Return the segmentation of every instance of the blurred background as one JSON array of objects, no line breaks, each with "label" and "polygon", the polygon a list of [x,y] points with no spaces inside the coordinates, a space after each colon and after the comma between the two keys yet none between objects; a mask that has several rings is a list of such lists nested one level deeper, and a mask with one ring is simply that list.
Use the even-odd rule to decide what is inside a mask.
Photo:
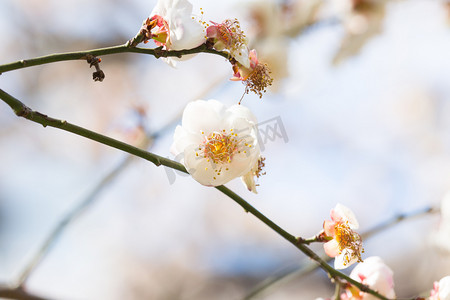
[{"label": "blurred background", "polygon": [[[355,211],[363,232],[401,213],[412,212],[430,205],[437,207],[450,187],[450,6],[446,1],[414,0],[364,0],[220,1],[192,0],[195,15],[217,22],[237,17],[261,61],[268,63],[275,81],[271,90],[260,99],[252,94],[245,96],[243,104],[251,108],[266,134],[276,127],[285,129],[263,139],[267,174],[259,179],[258,196],[248,192],[238,178],[227,185],[287,231],[297,236],[308,237],[317,234],[332,208],[339,202]],[[6,104],[0,102],[0,284],[12,284],[63,217],[88,198],[92,200],[77,220],[66,229],[26,282],[28,292],[50,299],[243,299],[266,279],[304,267],[310,263],[302,253],[217,190],[199,185],[190,178],[137,158],[128,161],[125,153],[54,128],[46,128],[15,116]],[[35,110],[142,147],[148,135],[152,136],[151,151],[168,158],[173,131],[186,104],[195,99],[217,99],[229,105],[237,103],[244,91],[242,83],[229,81],[232,71],[229,63],[220,56],[201,54],[173,68],[151,56],[138,54],[116,54],[102,57],[101,67],[107,76],[103,82],[93,82],[91,70],[85,61],[61,62],[4,73],[0,77],[0,87]],[[0,64],[43,55],[123,44],[135,35],[157,1],[79,0],[1,0],[0,5]],[[443,220],[435,214],[406,221],[366,240],[364,257],[379,255],[393,269],[397,296],[405,298],[429,292],[433,281],[450,274],[449,237],[435,234]],[[319,270],[305,276],[293,275],[260,294],[254,299],[312,299],[332,296],[334,288],[323,271]],[[320,254],[321,244],[314,247]]]}]

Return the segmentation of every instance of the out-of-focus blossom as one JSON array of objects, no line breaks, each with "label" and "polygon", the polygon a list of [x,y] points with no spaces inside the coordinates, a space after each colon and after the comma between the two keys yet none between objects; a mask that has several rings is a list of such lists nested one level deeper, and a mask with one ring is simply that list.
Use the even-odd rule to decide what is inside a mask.
[{"label": "out-of-focus blossom", "polygon": [[434,282],[433,290],[431,292],[431,296],[430,294],[429,300],[450,300],[450,276],[447,276],[442,278],[439,282]]},{"label": "out-of-focus blossom", "polygon": [[147,114],[147,108],[142,105],[135,105],[131,110],[127,111],[125,116],[121,118],[118,118],[116,122],[114,122],[109,130],[108,135],[114,138],[140,148],[144,147],[151,141],[148,135],[146,121],[148,117]]},{"label": "out-of-focus blossom", "polygon": [[346,34],[341,44],[340,48],[333,59],[333,63],[337,64],[345,59],[358,53],[367,42],[376,35],[381,33],[385,15],[386,7],[386,0],[334,0],[339,2],[346,8],[341,16],[343,24],[346,30]]},{"label": "out-of-focus blossom", "polygon": [[211,186],[222,185],[235,178],[247,175],[257,165],[260,158],[260,150],[257,138],[256,118],[249,109],[241,105],[236,105],[226,108],[221,102],[214,100],[198,100],[188,104],[183,113],[182,125],[176,127],[171,152],[176,156],[181,156],[180,162],[184,165],[193,178],[204,185]]},{"label": "out-of-focus blossom", "polygon": [[277,90],[282,79],[288,76],[288,50],[289,38],[298,36],[303,30],[307,26],[314,23],[318,9],[323,2],[319,0],[306,0],[288,1],[281,4],[276,2],[265,0],[253,1],[247,8],[249,12],[248,14],[253,25],[249,35],[251,48],[257,48],[260,59],[270,66],[271,76],[275,81],[270,87],[271,90]]},{"label": "out-of-focus blossom", "polygon": [[[149,17],[144,23],[146,35],[146,39],[153,39],[158,46],[162,46],[167,50],[179,50],[195,48],[205,42],[205,35],[203,26],[192,15],[193,6],[188,0],[159,0]],[[174,66],[174,58],[167,58],[166,61]],[[192,55],[187,56],[192,58]]]},{"label": "out-of-focus blossom", "polygon": [[[390,299],[395,298],[394,284],[393,279],[393,272],[383,261],[380,257],[375,256],[364,259],[366,260],[355,267],[350,275],[351,278],[367,286],[382,295]],[[348,286],[345,291],[341,296],[341,300],[376,300],[378,298],[370,294],[362,292],[355,286]]]},{"label": "out-of-focus blossom", "polygon": [[438,230],[432,234],[431,238],[434,245],[439,249],[450,253],[450,238],[449,240],[450,234],[450,191],[443,198],[441,205],[441,218]]},{"label": "out-of-focus blossom", "polygon": [[331,210],[330,217],[331,215],[331,220],[326,220],[323,225],[325,237],[328,241],[324,245],[324,249],[327,255],[331,257],[335,257],[334,267],[337,269],[342,269],[347,267],[356,262],[362,262],[361,253],[363,252],[361,236],[353,230],[360,228],[353,211],[341,204],[337,204],[335,208]]}]

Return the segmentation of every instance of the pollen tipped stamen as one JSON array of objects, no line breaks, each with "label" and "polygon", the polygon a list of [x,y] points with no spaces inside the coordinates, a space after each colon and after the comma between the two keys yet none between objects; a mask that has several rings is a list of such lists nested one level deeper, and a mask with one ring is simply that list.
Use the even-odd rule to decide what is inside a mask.
[{"label": "pollen tipped stamen", "polygon": [[196,152],[196,156],[200,156],[204,158],[207,162],[211,162],[216,165],[218,164],[220,166],[214,170],[217,176],[221,176],[224,172],[229,170],[228,166],[224,168],[220,165],[231,163],[235,154],[246,153],[246,148],[251,148],[252,144],[246,143],[244,139],[239,139],[235,133],[233,133],[233,129],[230,129],[230,133],[228,134],[225,129],[219,132],[214,132],[204,137],[203,143],[197,148]]},{"label": "pollen tipped stamen", "polygon": [[356,257],[358,262],[362,262],[361,253],[365,252],[362,246],[362,240],[360,235],[351,229],[348,222],[340,222],[335,225],[336,239],[339,245],[339,254],[344,253],[344,266],[348,265]]},{"label": "pollen tipped stamen", "polygon": [[214,25],[211,25],[211,30],[207,30],[207,36],[212,39],[216,42],[220,43],[227,49],[232,53],[237,52],[241,55],[242,53],[238,52],[248,44],[247,38],[241,28],[239,21],[236,19],[232,20],[228,19],[220,24],[214,22],[210,22]]},{"label": "pollen tipped stamen", "polygon": [[235,152],[237,151],[239,142],[234,136],[222,133],[214,132],[206,137],[203,143],[199,148],[203,151],[203,156],[209,160],[216,164],[222,163],[226,163],[230,162]]},{"label": "pollen tipped stamen", "polygon": [[267,87],[271,86],[273,82],[273,78],[271,78],[270,74],[271,72],[266,64],[258,63],[255,68],[245,81],[243,81],[246,86],[246,92],[247,94],[250,90],[256,94],[262,99],[262,94],[266,92]]}]

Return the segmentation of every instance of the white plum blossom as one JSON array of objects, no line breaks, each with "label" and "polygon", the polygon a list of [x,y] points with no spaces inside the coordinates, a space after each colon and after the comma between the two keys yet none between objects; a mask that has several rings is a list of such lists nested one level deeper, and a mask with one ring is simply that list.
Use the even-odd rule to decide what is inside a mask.
[{"label": "white plum blossom", "polygon": [[432,300],[450,300],[450,276],[444,276],[439,282],[435,282],[433,290],[431,292],[431,296],[427,299]]},{"label": "white plum blossom", "polygon": [[[380,257],[373,256],[368,258],[367,258],[353,269],[350,275],[351,278],[363,284],[376,291],[380,294],[390,299],[395,298],[394,284],[393,279],[393,272],[383,261]],[[362,292],[356,286],[351,286],[341,295],[341,299],[346,300],[377,300],[378,298],[370,294]]]},{"label": "white plum blossom", "polygon": [[248,181],[249,172],[255,173],[254,169],[260,159],[260,149],[257,138],[256,118],[249,109],[241,105],[234,105],[228,108],[217,100],[197,100],[188,104],[183,112],[182,125],[176,127],[174,135],[174,141],[171,147],[172,154],[179,158],[193,178],[203,185],[210,186],[218,186],[224,184],[237,177],[246,176],[245,183],[249,182],[248,190],[254,190],[254,181]]},{"label": "white plum blossom", "polygon": [[335,208],[331,210],[330,217],[331,215],[331,220],[326,220],[323,225],[325,237],[328,241],[324,245],[324,249],[327,255],[331,257],[335,257],[334,267],[337,269],[343,269],[358,261],[361,262],[362,243],[360,235],[354,231],[359,228],[358,222],[353,212],[348,208],[341,204],[337,204]]},{"label": "white plum blossom", "polygon": [[[188,0],[159,0],[146,22],[150,31],[148,38],[154,39],[155,43],[159,46],[163,46],[167,50],[180,50],[194,48],[206,42],[204,28],[192,15],[193,6]],[[173,65],[174,65],[174,59],[168,57],[167,61]],[[188,55],[188,57],[192,57],[194,55]]]}]

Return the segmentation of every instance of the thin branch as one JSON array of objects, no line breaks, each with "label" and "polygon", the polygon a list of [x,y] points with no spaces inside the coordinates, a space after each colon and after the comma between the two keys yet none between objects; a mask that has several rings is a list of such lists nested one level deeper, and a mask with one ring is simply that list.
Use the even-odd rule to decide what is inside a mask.
[{"label": "thin branch", "polygon": [[[130,145],[97,133],[70,123],[66,121],[52,118],[31,109],[17,99],[0,89],[0,98],[12,108],[15,113],[19,116],[40,124],[61,129],[87,138],[134,155],[145,159],[153,163],[157,166],[163,165],[182,172],[187,173],[185,167],[181,164],[177,162],[143,150]],[[238,204],[247,212],[249,212],[300,250],[306,255],[313,260],[334,279],[339,278],[343,279],[356,286],[362,291],[371,294],[380,299],[385,300],[389,300],[373,290],[331,267],[314,252],[304,244],[298,242],[298,239],[280,227],[252,206],[241,197],[226,187],[217,185],[217,189],[232,199]]]},{"label": "thin branch", "polygon": [[430,206],[426,206],[415,211],[407,213],[401,213],[381,223],[361,234],[361,237],[364,239],[368,238],[383,231],[384,230],[389,228],[405,220],[409,220],[430,214],[436,213],[440,211],[439,209]]},{"label": "thin branch", "polygon": [[188,54],[205,53],[215,54],[223,57],[229,60],[229,53],[208,48],[206,44],[203,44],[195,48],[180,50],[164,50],[160,47],[153,49],[134,47],[130,47],[128,43],[127,44],[103,48],[88,50],[54,54],[28,59],[21,60],[6,64],[0,65],[0,74],[6,72],[23,68],[41,65],[56,62],[75,60],[86,59],[90,56],[101,56],[122,53],[136,53],[152,55],[157,58],[162,57],[181,57]]},{"label": "thin branch", "polygon": [[[246,295],[242,300],[248,300],[253,299],[264,292],[267,293],[268,289],[272,289],[276,287],[275,286],[280,284],[285,281],[287,282],[292,278],[301,276],[305,274],[309,274],[310,273],[318,268],[317,264],[311,262],[307,264],[300,267],[290,267],[289,269],[285,268],[285,269],[270,277],[265,279],[261,282]],[[321,259],[326,260],[330,257],[326,256],[327,257],[323,256]]]}]

